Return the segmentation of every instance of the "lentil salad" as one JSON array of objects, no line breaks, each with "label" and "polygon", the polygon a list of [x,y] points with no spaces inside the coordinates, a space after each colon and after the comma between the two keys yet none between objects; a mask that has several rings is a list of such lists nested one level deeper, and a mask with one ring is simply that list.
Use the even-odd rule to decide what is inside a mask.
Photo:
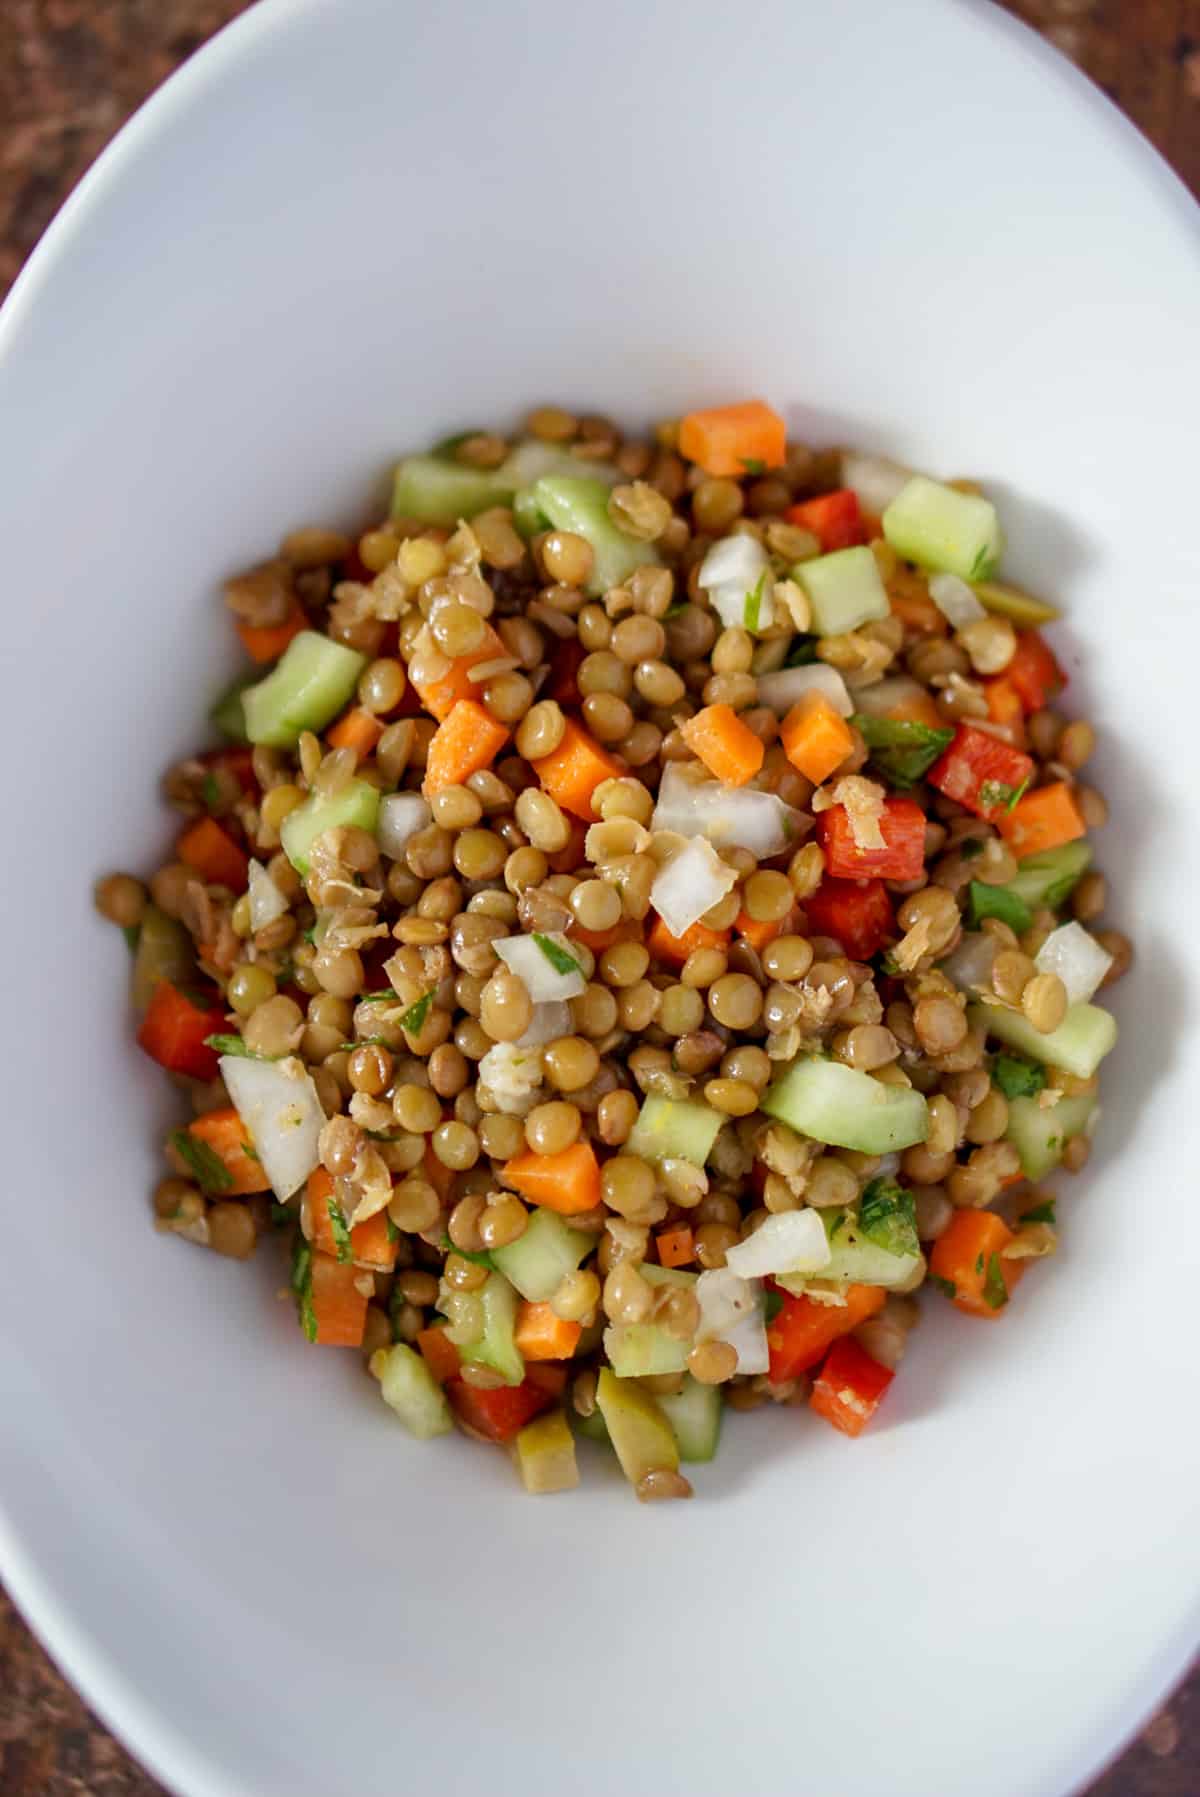
[{"label": "lentil salad", "polygon": [[421,1439],[454,1428],[510,1447],[526,1490],[545,1493],[577,1485],[576,1434],[607,1443],[642,1500],[691,1496],[681,1465],[715,1454],[723,1406],[801,1405],[857,1436],[886,1394],[928,1285],[972,1317],[999,1318],[1030,1262],[1055,1252],[1055,1202],[1039,1182],[1085,1166],[1098,1113],[1098,1067],[1117,1030],[1094,996],[1129,966],[1128,939],[1096,925],[1107,898],[1089,843],[1106,804],[1080,777],[1096,735],[1052,706],[1066,679],[1041,633],[1054,608],[995,579],[1003,544],[995,508],[971,481],[944,483],[859,453],[810,451],[762,401],[701,411],[627,438],[609,420],[538,407],[515,440],[473,430],[399,464],[390,514],[355,539],[315,526],[292,532],[274,558],[227,582],[224,601],[255,670],[212,713],[227,742],[169,770],[165,792],[186,820],[172,856],[146,883],[120,873],[98,882],[97,907],[130,937],[140,1044],[185,1090],[194,1116],[171,1136],[153,1207],[158,1228],[239,1259],[272,1234],[287,1242],[297,1316],[310,1343],[360,1348],[386,1404]]}]

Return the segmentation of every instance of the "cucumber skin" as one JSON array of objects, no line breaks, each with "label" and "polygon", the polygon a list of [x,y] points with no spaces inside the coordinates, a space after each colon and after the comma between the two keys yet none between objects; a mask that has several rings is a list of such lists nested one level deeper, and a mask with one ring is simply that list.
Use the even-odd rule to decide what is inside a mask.
[{"label": "cucumber skin", "polygon": [[622,1380],[684,1372],[691,1343],[677,1341],[653,1323],[609,1326],[604,1335],[604,1347],[614,1375]]},{"label": "cucumber skin", "polygon": [[280,833],[282,848],[302,878],[309,872],[309,851],[316,838],[328,829],[344,825],[355,825],[373,833],[376,828],[380,795],[378,789],[364,781],[352,780],[342,789],[328,798],[314,794],[284,818]]},{"label": "cucumber skin", "polygon": [[1060,1164],[1065,1143],[1070,1137],[1083,1132],[1097,1106],[1097,1098],[1090,1096],[1062,1097],[1056,1105],[1042,1108],[1034,1097],[1022,1097],[1009,1101],[1008,1122],[1006,1138],[1018,1149],[1024,1176],[1035,1181],[1044,1178]]},{"label": "cucumber skin", "polygon": [[522,1236],[508,1246],[492,1251],[494,1263],[524,1299],[535,1302],[549,1300],[565,1273],[574,1272],[595,1245],[595,1238],[570,1228],[555,1212],[540,1207],[534,1210]]},{"label": "cucumber skin", "polygon": [[279,747],[293,747],[305,730],[319,732],[344,708],[354,691],[367,657],[309,629],[295,636],[272,671],[264,679],[246,688],[241,696],[248,740],[256,744]]},{"label": "cucumber skin", "polygon": [[1031,911],[1045,905],[1057,911],[1094,859],[1091,844],[1082,838],[1055,849],[1030,857],[1019,865],[1017,875],[1002,889],[1016,895]]},{"label": "cucumber skin", "polygon": [[419,1440],[430,1439],[452,1431],[454,1426],[449,1406],[442,1390],[419,1355],[408,1345],[400,1343],[381,1351],[380,1368],[381,1391],[385,1401],[408,1430]]},{"label": "cucumber skin", "polygon": [[639,566],[659,565],[660,558],[652,546],[627,536],[612,523],[607,510],[609,487],[594,479],[548,476],[535,481],[531,497],[556,529],[571,531],[584,537],[593,549],[593,567],[585,587],[589,595],[599,596],[628,579]]},{"label": "cucumber skin", "polygon": [[485,1318],[484,1332],[480,1339],[466,1348],[463,1357],[491,1366],[502,1375],[509,1386],[518,1386],[524,1381],[525,1365],[514,1339],[517,1309],[516,1291],[502,1273],[492,1273],[480,1292]]},{"label": "cucumber skin", "polygon": [[885,540],[905,559],[927,568],[956,574],[965,580],[987,581],[997,566],[1004,546],[994,505],[979,496],[966,494],[923,476],[915,476],[883,513],[882,525]]},{"label": "cucumber skin", "polygon": [[409,518],[428,524],[452,527],[458,523],[494,506],[507,504],[515,491],[511,480],[505,478],[503,465],[493,472],[473,469],[436,455],[419,455],[404,459],[396,468],[390,514],[395,518]]},{"label": "cucumber skin", "polygon": [[[796,564],[792,574],[808,595],[813,611],[814,627],[820,635],[834,635],[853,630],[863,623],[888,617],[890,613],[889,601],[870,548],[856,546]],[[851,588],[849,600],[845,588]]]},{"label": "cucumber skin", "polygon": [[719,1386],[704,1386],[688,1373],[680,1394],[660,1394],[656,1400],[671,1426],[678,1444],[680,1459],[686,1463],[703,1463],[711,1461],[717,1452],[723,1415],[723,1402]]},{"label": "cucumber skin", "polygon": [[644,1099],[642,1107],[626,1145],[626,1151],[653,1162],[668,1158],[680,1158],[698,1166],[703,1166],[721,1128],[723,1117],[709,1106],[690,1100],[670,1100],[650,1095]]},{"label": "cucumber skin", "polygon": [[866,1075],[836,1063],[812,1059],[794,1062],[766,1089],[759,1108],[811,1139],[872,1154],[895,1152],[925,1140],[928,1132],[928,1111],[923,1097],[912,1089],[883,1086]]},{"label": "cucumber skin", "polygon": [[1061,1067],[1080,1079],[1090,1078],[1117,1040],[1117,1023],[1110,1013],[1090,1003],[1082,1003],[1071,1007],[1064,1022],[1057,1030],[1044,1034],[1034,1029],[1021,1014],[992,1005],[974,1005],[968,1008],[968,1021],[982,1024],[989,1034],[1040,1063]]}]

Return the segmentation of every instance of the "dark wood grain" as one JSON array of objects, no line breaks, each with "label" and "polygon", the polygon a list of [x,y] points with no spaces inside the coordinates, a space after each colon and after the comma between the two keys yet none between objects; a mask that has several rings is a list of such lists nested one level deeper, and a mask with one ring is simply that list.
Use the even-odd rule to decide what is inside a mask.
[{"label": "dark wood grain", "polygon": [[[63,199],[131,111],[186,57],[245,6],[247,0],[0,0],[0,297],[6,290]],[[1200,0],[1006,0],[1009,10],[1039,30],[1089,73],[1157,145],[1196,194],[1200,194]],[[0,1590],[0,1792],[5,1797],[165,1797],[161,1786],[139,1768],[91,1714],[56,1670]],[[1095,1787],[1089,1797],[1200,1797],[1200,1676],[1198,1672]]]}]

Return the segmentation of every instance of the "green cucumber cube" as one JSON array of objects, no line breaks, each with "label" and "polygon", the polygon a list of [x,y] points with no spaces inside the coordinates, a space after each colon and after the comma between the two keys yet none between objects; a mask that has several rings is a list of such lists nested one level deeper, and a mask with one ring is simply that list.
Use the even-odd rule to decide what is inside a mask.
[{"label": "green cucumber cube", "polygon": [[647,1096],[625,1147],[627,1152],[652,1162],[673,1158],[683,1159],[697,1166],[704,1165],[724,1121],[722,1115],[704,1103]]},{"label": "green cucumber cube", "polygon": [[532,1302],[546,1301],[552,1296],[565,1276],[574,1271],[596,1246],[596,1237],[570,1227],[560,1215],[546,1208],[537,1208],[532,1212],[523,1234],[512,1243],[492,1251],[492,1260],[522,1297]]},{"label": "green cucumber cube", "polygon": [[624,582],[641,566],[658,565],[661,559],[651,545],[631,538],[614,525],[608,513],[609,486],[600,479],[550,475],[537,480],[532,489],[533,500],[555,529],[570,531],[585,538],[593,549],[593,564],[586,591],[597,596]]},{"label": "green cucumber cube", "polygon": [[995,507],[983,497],[962,492],[924,476],[914,476],[883,513],[882,524],[885,540],[904,558],[928,569],[953,573],[966,580],[986,581],[997,567],[1004,545]]},{"label": "green cucumber cube", "polygon": [[866,1074],[834,1062],[814,1058],[795,1061],[768,1087],[761,1101],[761,1110],[817,1141],[879,1156],[925,1141],[928,1131],[928,1110],[923,1096],[914,1089],[885,1085]]},{"label": "green cucumber cube", "polygon": [[1089,1079],[1115,1044],[1118,1032],[1116,1021],[1110,1013],[1090,1003],[1078,1003],[1069,1009],[1063,1022],[1056,1030],[1046,1033],[1037,1030],[1021,1013],[996,1005],[973,1005],[968,1010],[969,1021],[983,1025],[990,1034],[1019,1052],[1045,1064],[1060,1067],[1081,1079]]},{"label": "green cucumber cube", "polygon": [[343,708],[352,696],[368,657],[307,629],[293,639],[274,669],[263,680],[243,690],[242,701],[246,732],[251,743],[280,747],[292,747],[304,731],[320,732]]},{"label": "green cucumber cube", "polygon": [[316,792],[284,818],[280,833],[282,848],[301,877],[308,874],[310,851],[315,840],[327,830],[340,826],[357,826],[371,833],[376,829],[380,798],[379,790],[367,781],[353,780],[329,797]]},{"label": "green cucumber cube", "polygon": [[1098,1104],[1095,1096],[1086,1095],[1077,1097],[1061,1097],[1055,1105],[1042,1107],[1036,1097],[1026,1096],[1009,1100],[1006,1137],[1018,1150],[1024,1175],[1034,1182],[1043,1179],[1060,1163],[1065,1144],[1072,1136],[1085,1133]]},{"label": "green cucumber cube", "polygon": [[791,576],[801,584],[808,596],[812,608],[814,629],[821,637],[846,633],[869,621],[887,618],[891,614],[888,597],[874,557],[869,547],[856,546],[798,563]]}]

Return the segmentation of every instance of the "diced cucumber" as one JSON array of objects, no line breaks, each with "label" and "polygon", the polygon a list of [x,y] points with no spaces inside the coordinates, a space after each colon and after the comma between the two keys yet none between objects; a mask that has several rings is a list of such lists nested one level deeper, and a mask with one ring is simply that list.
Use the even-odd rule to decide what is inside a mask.
[{"label": "diced cucumber", "polygon": [[975,593],[986,610],[995,615],[1006,617],[1021,627],[1034,627],[1054,621],[1062,615],[1059,608],[1010,586],[985,580],[972,582]]},{"label": "diced cucumber", "polygon": [[671,1285],[681,1288],[689,1288],[695,1286],[698,1274],[679,1268],[670,1268],[652,1263],[643,1263],[638,1270],[648,1283],[656,1285]]},{"label": "diced cucumber", "polygon": [[671,1426],[657,1402],[639,1386],[616,1376],[611,1368],[605,1367],[599,1373],[596,1398],[623,1471],[629,1482],[636,1485],[645,1474],[657,1469],[678,1470],[679,1450]]},{"label": "diced cucumber", "polygon": [[814,628],[821,637],[845,633],[868,621],[887,618],[891,612],[888,597],[874,557],[869,547],[856,546],[798,563],[791,573],[807,593],[812,608]]},{"label": "diced cucumber", "polygon": [[[891,1252],[871,1240],[861,1230],[855,1212],[847,1210],[822,1213],[830,1243],[831,1261],[817,1276],[822,1285],[857,1283],[900,1289],[909,1285],[921,1259],[919,1251],[900,1253]],[[798,1294],[805,1291],[806,1276],[802,1274],[779,1275],[778,1284]]]},{"label": "diced cucumber", "polygon": [[1033,1027],[1022,1014],[997,1005],[973,1005],[968,1012],[969,1021],[983,1025],[989,1033],[1017,1051],[1045,1064],[1060,1067],[1079,1078],[1088,1080],[1115,1044],[1118,1032],[1116,1021],[1110,1013],[1090,1003],[1080,1003],[1070,1007],[1062,1024],[1055,1030],[1044,1034]]},{"label": "diced cucumber", "polygon": [[520,1430],[513,1445],[513,1456],[525,1490],[532,1494],[545,1494],[576,1488],[579,1482],[574,1439],[563,1411],[555,1410],[540,1416]]},{"label": "diced cucumber", "polygon": [[928,1113],[924,1097],[915,1089],[882,1084],[864,1073],[835,1062],[813,1058],[795,1061],[768,1088],[760,1102],[762,1110],[815,1140],[879,1156],[925,1141],[928,1130]]},{"label": "diced cucumber", "polygon": [[152,904],[148,904],[143,914],[132,966],[132,1003],[137,1010],[143,1011],[149,1006],[156,984],[164,978],[177,985],[186,984],[195,970],[195,957],[191,938],[184,926]]},{"label": "diced cucumber", "polygon": [[1031,910],[1043,907],[1058,911],[1093,860],[1093,849],[1087,839],[1081,838],[1056,848],[1027,858],[1020,863],[1016,876],[1001,889],[1015,895]]},{"label": "diced cucumber", "polygon": [[1098,1103],[1093,1095],[1062,1097],[1055,1105],[1043,1107],[1035,1096],[1018,1097],[1009,1101],[1006,1137],[1017,1148],[1024,1176],[1035,1181],[1044,1178],[1060,1163],[1066,1140],[1085,1131]]},{"label": "diced cucumber", "polygon": [[245,744],[249,741],[242,699],[244,692],[255,683],[254,675],[244,675],[232,684],[215,703],[210,712],[210,720],[223,736],[234,743]]},{"label": "diced cucumber", "polygon": [[532,497],[554,528],[573,532],[585,538],[593,549],[593,567],[586,586],[591,595],[599,595],[628,579],[639,566],[658,565],[661,559],[652,546],[628,536],[614,525],[608,514],[609,487],[600,479],[552,475],[535,481]]},{"label": "diced cucumber", "polygon": [[644,1101],[625,1148],[630,1153],[652,1162],[658,1162],[668,1158],[684,1159],[697,1166],[703,1166],[725,1119],[705,1103],[648,1096]]},{"label": "diced cucumber", "polygon": [[380,1380],[382,1397],[412,1435],[423,1440],[450,1432],[454,1427],[451,1411],[443,1392],[419,1354],[406,1344],[400,1343],[386,1349],[380,1349],[371,1357],[370,1370]]},{"label": "diced cucumber", "polygon": [[968,581],[987,581],[999,562],[1003,541],[995,507],[983,497],[962,492],[924,476],[914,476],[884,512],[882,522],[884,537],[899,555],[926,568],[953,573]]},{"label": "diced cucumber", "polygon": [[542,510],[535,497],[532,488],[521,488],[515,494],[512,501],[513,523],[519,535],[528,542],[538,535],[550,529],[550,521]]},{"label": "diced cucumber", "polygon": [[609,1433],[602,1414],[597,1406],[589,1416],[585,1417],[573,1412],[572,1421],[576,1433],[583,1438],[599,1443],[611,1445]]},{"label": "diced cucumber", "polygon": [[535,1302],[549,1300],[566,1275],[576,1270],[596,1244],[596,1237],[569,1227],[560,1215],[546,1208],[533,1210],[523,1234],[510,1244],[491,1251],[494,1263],[524,1299]]},{"label": "diced cucumber", "polygon": [[263,680],[244,689],[242,700],[247,736],[252,743],[283,747],[295,745],[303,731],[320,732],[348,702],[368,657],[307,629],[293,638],[275,668]]},{"label": "diced cucumber", "polygon": [[302,877],[308,873],[310,851],[315,840],[327,830],[340,826],[357,826],[373,834],[377,824],[380,796],[378,788],[363,780],[352,780],[330,796],[315,793],[284,818],[280,831],[281,844],[293,866]]},{"label": "diced cucumber", "polygon": [[523,1383],[525,1372],[524,1360],[515,1343],[517,1299],[515,1290],[503,1274],[493,1271],[479,1292],[485,1318],[483,1336],[463,1350],[463,1357],[492,1367],[503,1376],[508,1385],[515,1386]]},{"label": "diced cucumber", "polygon": [[452,526],[494,506],[508,504],[514,489],[502,466],[494,470],[480,470],[455,461],[448,456],[425,454],[405,458],[396,468],[391,507],[392,516],[435,525]]},{"label": "diced cucumber", "polygon": [[680,1458],[684,1462],[707,1462],[714,1458],[718,1446],[723,1410],[721,1387],[703,1384],[687,1374],[680,1393],[660,1395],[656,1401],[672,1427],[678,1445]]},{"label": "diced cucumber", "polygon": [[997,917],[1020,935],[1029,928],[1032,920],[1030,909],[1023,899],[1009,886],[993,885],[971,880],[968,891],[970,922],[975,929],[986,917]]},{"label": "diced cucumber", "polygon": [[678,1340],[653,1322],[608,1326],[603,1337],[605,1352],[615,1375],[622,1380],[680,1372],[685,1370],[692,1343]]}]

